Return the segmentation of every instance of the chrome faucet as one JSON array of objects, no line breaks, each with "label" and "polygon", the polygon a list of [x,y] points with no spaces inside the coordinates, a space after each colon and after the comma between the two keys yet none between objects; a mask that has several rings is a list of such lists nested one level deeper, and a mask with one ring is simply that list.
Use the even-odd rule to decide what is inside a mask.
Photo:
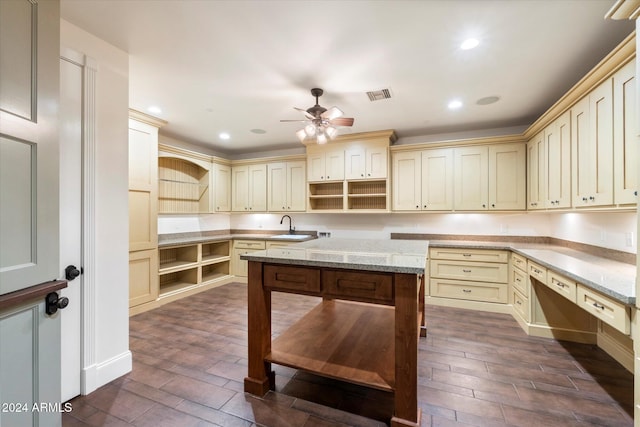
[{"label": "chrome faucet", "polygon": [[283,224],[284,219],[287,218],[289,219],[289,234],[294,234],[295,229],[296,228],[292,227],[292,218],[288,215],[283,215],[281,219],[280,224]]}]

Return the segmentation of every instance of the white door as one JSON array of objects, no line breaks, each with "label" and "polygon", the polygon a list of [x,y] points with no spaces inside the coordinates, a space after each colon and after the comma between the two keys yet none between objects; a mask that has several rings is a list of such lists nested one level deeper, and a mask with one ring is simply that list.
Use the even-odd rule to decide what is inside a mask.
[{"label": "white door", "polygon": [[62,340],[61,345],[61,371],[62,401],[68,401],[81,393],[81,327],[82,275],[72,278],[76,273],[82,271],[82,159],[83,75],[82,59],[78,53],[64,51],[60,61],[60,214],[60,278],[67,275],[65,270],[69,267],[68,287],[60,293],[71,301],[61,315]]},{"label": "white door", "polygon": [[[61,426],[60,411],[50,409],[60,404],[60,311],[50,315],[45,312],[45,295],[56,296],[55,290],[66,285],[64,281],[57,281],[59,266],[58,153],[59,55],[59,3],[55,1],[0,1],[0,402],[14,404],[13,411],[0,411],[0,426]],[[23,296],[16,300],[10,296]]]}]

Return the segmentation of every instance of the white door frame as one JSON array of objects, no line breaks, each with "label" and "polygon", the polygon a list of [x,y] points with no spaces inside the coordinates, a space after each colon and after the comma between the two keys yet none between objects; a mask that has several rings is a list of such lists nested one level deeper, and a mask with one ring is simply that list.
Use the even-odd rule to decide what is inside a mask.
[{"label": "white door frame", "polygon": [[96,136],[96,84],[98,65],[96,60],[76,51],[62,46],[60,52],[60,57],[81,67],[83,72],[82,91],[82,101],[83,105],[82,118],[82,224],[83,229],[82,238],[82,264],[84,272],[81,293],[81,340],[79,348],[81,349],[81,377],[80,392],[84,395],[88,394],[98,388],[97,377],[95,331],[96,327],[95,310],[96,281],[95,274],[95,238],[96,234],[95,219],[95,212]]}]

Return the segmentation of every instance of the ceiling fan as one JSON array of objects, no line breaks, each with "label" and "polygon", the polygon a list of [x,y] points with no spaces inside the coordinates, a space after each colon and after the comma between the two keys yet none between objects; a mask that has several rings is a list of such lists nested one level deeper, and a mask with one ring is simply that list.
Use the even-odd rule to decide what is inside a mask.
[{"label": "ceiling fan", "polygon": [[305,110],[301,108],[293,107],[297,110],[302,112],[306,118],[305,120],[281,120],[281,122],[306,122],[307,124],[304,128],[295,133],[302,143],[306,139],[315,137],[318,144],[325,144],[328,139],[334,139],[338,133],[337,126],[352,126],[354,122],[354,118],[350,118],[342,117],[344,113],[340,109],[335,106],[327,109],[319,105],[318,98],[323,95],[323,90],[319,88],[312,88],[311,93],[316,99],[316,105]]}]

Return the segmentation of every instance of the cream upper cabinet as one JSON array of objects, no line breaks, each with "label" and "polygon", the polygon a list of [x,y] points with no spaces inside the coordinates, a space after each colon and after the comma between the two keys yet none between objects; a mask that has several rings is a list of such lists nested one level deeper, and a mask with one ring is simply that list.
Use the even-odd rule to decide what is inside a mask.
[{"label": "cream upper cabinet", "polygon": [[526,207],[526,152],[525,145],[520,143],[488,146],[489,159],[488,190],[489,209],[504,210],[524,210]]},{"label": "cream upper cabinet", "polygon": [[612,79],[608,79],[572,107],[572,130],[571,134],[572,146],[572,202],[574,207],[604,206],[613,204],[613,90]]},{"label": "cream upper cabinet", "polygon": [[431,149],[419,151],[401,152],[393,153],[392,159],[393,193],[393,210],[398,211],[434,210],[453,210],[453,149],[449,148],[442,149]]},{"label": "cream upper cabinet", "polygon": [[385,179],[388,175],[388,150],[387,146],[380,146],[378,147],[356,147],[350,148],[345,151],[345,180],[366,179]]},{"label": "cream upper cabinet", "polygon": [[394,152],[392,155],[392,178],[393,188],[392,209],[395,211],[412,211],[421,210],[422,203],[421,198],[422,173],[421,160],[421,151],[410,151],[406,152]]},{"label": "cream upper cabinet", "polygon": [[488,210],[488,147],[484,146],[470,147],[454,148],[454,206],[456,210]]},{"label": "cream upper cabinet", "polygon": [[614,74],[613,79],[614,103],[613,108],[614,124],[614,195],[616,204],[636,204],[637,200],[638,180],[638,153],[637,146],[639,142],[638,137],[636,106],[635,61],[631,61]]},{"label": "cream upper cabinet", "polygon": [[294,161],[290,162],[279,162],[267,164],[268,210],[274,212],[297,211],[305,211],[306,207],[306,174],[305,161]]},{"label": "cream upper cabinet", "polygon": [[528,202],[528,209],[531,210],[541,209],[545,207],[545,197],[544,193],[545,185],[545,163],[543,159],[545,151],[544,147],[545,141],[545,133],[541,132],[528,141],[527,146],[527,164],[528,178],[527,182]]},{"label": "cream upper cabinet", "polygon": [[454,210],[524,210],[526,206],[526,147],[524,143],[515,143],[486,146],[479,146],[454,148]]},{"label": "cream upper cabinet", "polygon": [[545,178],[546,188],[546,201],[545,206],[548,208],[569,208],[571,205],[571,116],[570,112],[566,112],[545,129],[545,142],[544,146],[545,150],[544,156],[546,179]]},{"label": "cream upper cabinet", "polygon": [[339,150],[323,151],[316,151],[312,153],[308,153],[307,160],[307,178],[309,182],[328,181],[339,181],[344,180],[345,172],[344,151],[340,148]]},{"label": "cream upper cabinet", "polygon": [[254,165],[232,166],[232,211],[239,212],[265,212],[267,209],[267,169],[266,164],[252,164]]},{"label": "cream upper cabinet", "polygon": [[213,205],[211,210],[214,212],[229,212],[231,209],[231,166],[214,163],[213,166],[212,180],[213,180],[212,186],[214,189],[214,196],[212,199]]},{"label": "cream upper cabinet", "polygon": [[453,158],[453,149],[448,148],[424,150],[421,154],[421,162],[422,166],[421,181],[422,185],[421,198],[421,205],[423,210],[453,210],[453,183],[454,177]]}]

